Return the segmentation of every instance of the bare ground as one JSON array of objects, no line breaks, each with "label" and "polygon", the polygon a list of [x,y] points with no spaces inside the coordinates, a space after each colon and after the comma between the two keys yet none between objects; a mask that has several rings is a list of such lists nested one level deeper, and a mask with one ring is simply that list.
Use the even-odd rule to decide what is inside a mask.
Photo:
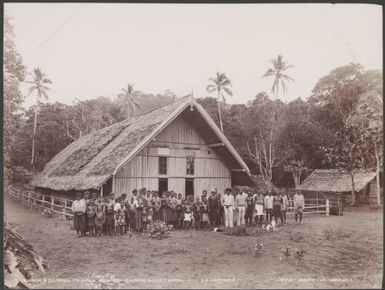
[{"label": "bare ground", "polygon": [[[57,218],[47,218],[37,214],[26,207],[13,201],[7,196],[4,201],[5,213],[18,229],[19,233],[44,255],[50,267],[44,276],[36,274],[31,284],[35,288],[231,288],[376,288],[382,287],[383,257],[383,210],[372,211],[368,209],[363,209],[345,212],[344,216],[305,216],[303,225],[295,225],[290,216],[288,220],[289,224],[275,232],[243,237],[233,236],[207,231],[173,231],[169,239],[155,240],[144,234],[137,234],[131,239],[127,236],[77,238],[74,231],[70,229],[70,221],[64,221]],[[280,249],[286,246],[293,248],[301,248],[306,251],[304,259],[298,262],[293,259],[280,259],[281,255]],[[324,230],[338,230],[346,236],[332,238],[327,240],[323,234]],[[304,238],[303,242],[295,242],[289,239],[289,231],[302,233]],[[258,256],[254,256],[254,243],[264,243],[264,249]]]}]

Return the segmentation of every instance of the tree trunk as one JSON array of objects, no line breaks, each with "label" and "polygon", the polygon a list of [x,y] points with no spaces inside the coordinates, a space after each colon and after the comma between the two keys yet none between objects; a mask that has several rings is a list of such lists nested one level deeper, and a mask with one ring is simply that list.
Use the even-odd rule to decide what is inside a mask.
[{"label": "tree trunk", "polygon": [[351,178],[352,186],[352,192],[351,190],[352,196],[352,201],[351,205],[355,205],[356,200],[355,199],[355,189],[354,178],[354,174],[350,174]]},{"label": "tree trunk", "polygon": [[38,106],[38,96],[37,99],[35,111],[34,122],[33,132],[32,145],[31,160],[31,164],[32,168],[34,166],[35,148],[35,139],[37,124]]},{"label": "tree trunk", "polygon": [[217,100],[218,104],[218,110],[220,125],[221,130],[223,133],[223,126],[221,113],[220,102],[220,91],[218,91],[218,96]]},{"label": "tree trunk", "polygon": [[378,150],[376,144],[374,144],[376,161],[376,192],[377,202],[377,206],[381,206],[381,196],[380,179],[380,158],[378,152]]}]

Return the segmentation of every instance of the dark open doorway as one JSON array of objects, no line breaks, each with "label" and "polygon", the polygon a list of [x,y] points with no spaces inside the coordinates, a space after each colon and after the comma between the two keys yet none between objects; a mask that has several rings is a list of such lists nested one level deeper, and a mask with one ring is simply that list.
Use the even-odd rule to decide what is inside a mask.
[{"label": "dark open doorway", "polygon": [[186,178],[185,183],[185,192],[186,198],[190,196],[193,197],[194,197],[194,179],[192,178]]},{"label": "dark open doorway", "polygon": [[162,196],[164,191],[168,191],[168,179],[166,178],[159,178],[158,185],[159,196],[161,197]]}]

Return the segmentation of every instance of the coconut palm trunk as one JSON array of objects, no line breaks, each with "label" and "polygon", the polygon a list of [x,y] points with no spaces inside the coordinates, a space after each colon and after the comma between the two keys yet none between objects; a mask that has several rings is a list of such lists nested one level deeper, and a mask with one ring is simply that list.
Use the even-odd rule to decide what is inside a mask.
[{"label": "coconut palm trunk", "polygon": [[223,125],[221,113],[220,98],[220,90],[218,90],[218,97],[217,101],[218,105],[218,111],[219,117],[220,127],[222,132],[224,131],[223,129]]},{"label": "coconut palm trunk", "polygon": [[35,151],[35,140],[37,125],[38,106],[39,102],[39,96],[37,96],[36,106],[35,110],[34,123],[33,131],[32,144],[31,161],[31,165],[33,168],[34,163]]}]

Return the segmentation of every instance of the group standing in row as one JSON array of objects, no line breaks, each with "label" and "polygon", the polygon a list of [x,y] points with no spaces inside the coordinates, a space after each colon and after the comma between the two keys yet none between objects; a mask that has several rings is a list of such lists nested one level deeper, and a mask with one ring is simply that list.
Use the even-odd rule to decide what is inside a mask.
[{"label": "group standing in row", "polygon": [[[181,194],[167,191],[160,196],[157,191],[151,191],[144,188],[137,190],[133,190],[131,198],[124,194],[116,198],[113,193],[105,197],[100,196],[95,193],[91,194],[88,192],[76,194],[76,199],[71,206],[74,214],[74,226],[79,236],[90,235],[94,236],[124,234],[128,231],[135,231],[140,232],[146,229],[148,224],[155,220],[162,220],[170,227],[182,229],[189,229],[193,228],[197,230],[223,226],[231,228],[235,225],[245,226],[268,224],[273,221],[282,225],[286,224],[286,213],[288,205],[287,195],[282,192],[275,192],[264,195],[260,192],[254,193],[250,190],[243,190],[227,188],[224,194],[218,193],[216,189],[212,189],[210,196],[205,189],[201,196],[194,199],[191,195],[183,198]],[[297,192],[294,196],[295,221],[302,223],[302,214],[304,207],[304,198],[302,194]]]}]

